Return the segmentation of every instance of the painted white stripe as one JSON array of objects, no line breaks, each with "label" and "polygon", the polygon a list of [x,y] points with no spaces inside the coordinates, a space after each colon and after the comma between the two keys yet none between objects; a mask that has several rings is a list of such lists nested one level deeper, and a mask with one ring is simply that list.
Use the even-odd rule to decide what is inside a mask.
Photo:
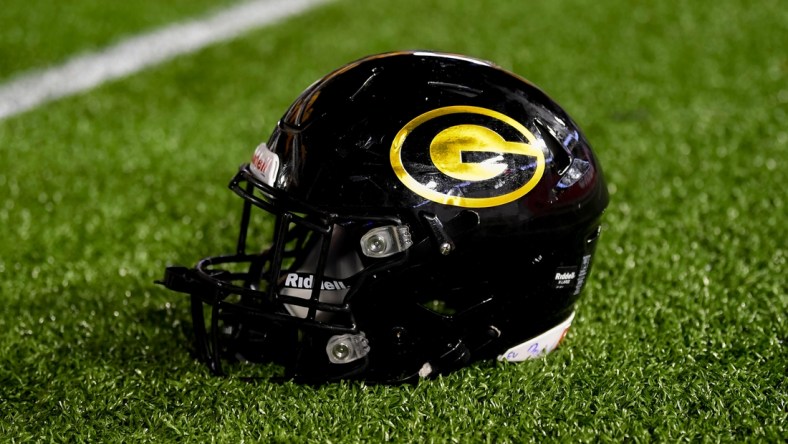
[{"label": "painted white stripe", "polygon": [[132,74],[152,65],[164,62],[177,56],[195,51],[214,43],[231,39],[251,29],[273,23],[330,0],[255,0],[226,9],[207,17],[189,22],[177,23],[153,32],[133,37],[98,52],[80,55],[50,69],[30,72],[0,86],[0,120],[30,109],[47,102],[90,89],[108,81]]}]

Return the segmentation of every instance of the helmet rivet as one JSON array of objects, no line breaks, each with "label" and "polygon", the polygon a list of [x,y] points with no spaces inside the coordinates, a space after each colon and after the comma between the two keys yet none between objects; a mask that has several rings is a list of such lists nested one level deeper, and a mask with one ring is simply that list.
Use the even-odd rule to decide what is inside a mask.
[{"label": "helmet rivet", "polygon": [[341,361],[348,357],[350,350],[347,344],[343,343],[344,342],[339,342],[333,346],[332,350],[332,354],[336,359]]},{"label": "helmet rivet", "polygon": [[440,245],[439,250],[442,255],[447,255],[452,251],[452,247],[450,243],[446,242],[445,242]]},{"label": "helmet rivet", "polygon": [[404,343],[405,339],[407,333],[405,328],[399,326],[392,328],[393,342],[398,345],[402,345]]},{"label": "helmet rivet", "polygon": [[366,246],[369,251],[373,253],[378,253],[384,251],[386,247],[386,240],[382,236],[378,235],[374,235],[369,237],[366,241]]}]

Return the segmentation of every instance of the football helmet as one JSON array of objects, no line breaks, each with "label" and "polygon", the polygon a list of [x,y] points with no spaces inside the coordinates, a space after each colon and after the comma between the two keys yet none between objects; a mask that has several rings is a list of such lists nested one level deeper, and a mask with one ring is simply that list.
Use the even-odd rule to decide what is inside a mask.
[{"label": "football helmet", "polygon": [[565,111],[535,84],[493,63],[462,55],[429,51],[398,51],[367,56],[332,71],[304,90],[280,119],[267,141],[257,146],[250,161],[242,165],[228,187],[243,199],[236,251],[202,259],[194,267],[168,266],[160,285],[191,296],[194,335],[197,353],[215,374],[223,374],[228,361],[271,362],[281,365],[288,379],[312,383],[352,378],[377,383],[401,383],[445,374],[480,359],[520,361],[549,352],[559,344],[572,321],[579,296],[588,279],[608,194],[600,165],[583,133]]}]

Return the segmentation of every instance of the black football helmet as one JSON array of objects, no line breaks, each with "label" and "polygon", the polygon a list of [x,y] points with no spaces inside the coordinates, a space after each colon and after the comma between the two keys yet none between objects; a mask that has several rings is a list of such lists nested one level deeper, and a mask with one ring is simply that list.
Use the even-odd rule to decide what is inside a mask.
[{"label": "black football helmet", "polygon": [[286,111],[268,140],[257,147],[250,162],[242,165],[228,186],[244,200],[236,252],[200,260],[194,268],[169,266],[160,284],[191,296],[195,343],[200,356],[216,374],[223,374],[223,361],[236,360],[280,363],[289,379],[312,383],[350,378],[380,383],[399,383],[444,374],[480,359],[519,361],[551,351],[561,342],[574,316],[577,301],[588,278],[608,194],[599,163],[583,133],[562,108],[534,84],[490,62],[461,55],[426,51],[401,51],[368,56],[341,67],[311,84]]}]

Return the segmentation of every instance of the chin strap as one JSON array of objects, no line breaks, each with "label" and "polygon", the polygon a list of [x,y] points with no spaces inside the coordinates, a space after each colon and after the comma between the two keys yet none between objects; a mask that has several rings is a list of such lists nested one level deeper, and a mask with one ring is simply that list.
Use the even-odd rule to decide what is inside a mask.
[{"label": "chin strap", "polygon": [[493,344],[500,336],[500,331],[493,326],[489,326],[482,331],[477,330],[476,334],[468,335],[454,343],[448,344],[444,352],[436,359],[424,363],[415,376],[419,378],[429,378],[443,374],[447,374],[464,367],[477,358],[488,354],[487,347]]},{"label": "chin strap", "polygon": [[[432,378],[442,374],[446,374],[466,366],[470,362],[480,356],[489,355],[490,351],[486,348],[495,343],[501,332],[491,325],[486,332],[470,336],[449,345],[443,354],[438,358],[424,363],[417,373],[397,382],[415,381],[425,378]],[[519,362],[542,357],[557,348],[567,333],[575,316],[573,311],[568,317],[552,328],[522,343],[512,347],[496,358],[500,361]]]},{"label": "chin strap", "polygon": [[378,381],[379,383],[391,385],[406,384],[414,384],[423,379],[431,379],[441,375],[446,375],[467,366],[470,362],[491,355],[488,346],[493,345],[500,336],[500,332],[494,327],[489,327],[481,331],[477,330],[475,334],[469,334],[445,346],[438,357],[424,362],[419,368],[415,369],[418,364],[414,363],[412,373],[401,375]]}]

